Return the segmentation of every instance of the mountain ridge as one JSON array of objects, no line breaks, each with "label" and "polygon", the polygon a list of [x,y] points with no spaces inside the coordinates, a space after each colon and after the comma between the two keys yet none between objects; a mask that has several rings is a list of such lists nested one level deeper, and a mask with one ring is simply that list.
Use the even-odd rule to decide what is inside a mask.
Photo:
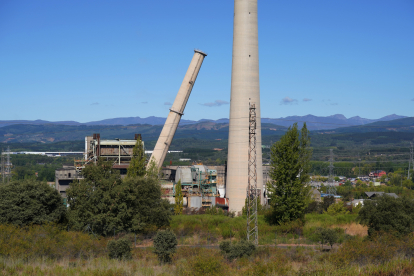
[{"label": "mountain ridge", "polygon": [[[328,116],[317,116],[310,114],[303,116],[290,116],[278,118],[262,118],[261,120],[262,124],[267,123],[287,127],[291,126],[293,123],[297,122],[300,128],[305,121],[309,130],[324,130],[331,129],[354,126],[358,126],[381,121],[388,121],[405,118],[408,117],[394,114],[388,115],[378,119],[369,119],[356,116],[348,118],[341,114],[336,114]],[[19,124],[36,125],[46,125],[50,124],[57,125],[62,125],[81,126],[79,125],[90,126],[119,125],[123,126],[140,124],[157,125],[164,125],[166,118],[161,117],[151,116],[144,118],[138,117],[123,117],[106,119],[98,121],[94,121],[83,123],[72,121],[61,121],[31,120],[0,120],[0,128],[6,126]],[[183,119],[179,122],[181,126],[202,123],[202,122],[229,123],[229,118],[222,118],[217,120],[207,119],[202,119],[197,121]]]}]

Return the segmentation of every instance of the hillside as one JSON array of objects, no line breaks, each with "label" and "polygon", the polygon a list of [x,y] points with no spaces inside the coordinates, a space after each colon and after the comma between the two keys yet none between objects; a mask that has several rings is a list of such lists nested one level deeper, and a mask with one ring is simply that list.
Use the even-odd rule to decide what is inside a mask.
[{"label": "hillside", "polygon": [[[320,116],[308,115],[304,116],[291,116],[279,118],[261,118],[262,124],[267,123],[288,127],[297,122],[300,128],[304,122],[306,122],[309,130],[321,130],[332,129],[351,126],[363,125],[380,121],[387,121],[404,118],[406,117],[393,114],[377,119],[368,119],[357,116],[346,119],[345,115],[339,114],[324,117]],[[136,117],[128,117],[107,119],[98,121],[93,121],[84,123],[80,123],[75,121],[63,121],[53,122],[41,120],[36,120],[32,121],[26,120],[22,120],[0,121],[0,128],[12,125],[23,124],[38,125],[51,124],[55,125],[86,126],[113,126],[115,125],[124,126],[140,124],[159,125],[164,125],[166,118],[151,116],[146,118]],[[198,121],[182,119],[180,122],[180,126],[192,124],[197,124],[207,122],[212,122],[218,124],[228,124],[230,119],[224,118],[216,120],[206,119],[202,119]]]}]

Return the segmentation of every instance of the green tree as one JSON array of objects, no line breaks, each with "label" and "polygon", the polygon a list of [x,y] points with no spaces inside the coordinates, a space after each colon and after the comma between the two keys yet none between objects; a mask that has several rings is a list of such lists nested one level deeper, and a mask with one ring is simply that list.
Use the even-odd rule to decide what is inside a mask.
[{"label": "green tree", "polygon": [[398,236],[409,234],[414,230],[414,203],[411,199],[405,198],[396,198],[385,195],[378,197],[374,200],[364,201],[364,205],[359,212],[357,220],[362,224],[368,226],[368,232],[369,236],[373,236],[376,232],[390,232]]},{"label": "green tree", "polygon": [[324,228],[317,228],[315,232],[316,232],[317,238],[321,243],[321,246],[323,246],[323,244],[328,243],[331,247],[332,248],[334,244],[338,241],[338,234],[334,229]]},{"label": "green tree", "polygon": [[304,218],[306,208],[310,200],[310,191],[311,187],[306,185],[310,179],[308,174],[310,169],[309,163],[312,153],[310,146],[309,132],[306,127],[306,122],[303,126],[300,134],[296,122],[286,133],[279,141],[272,145],[271,150],[271,163],[270,176],[271,180],[267,185],[271,200],[270,204],[271,208],[270,212],[266,214],[266,219],[273,224],[286,222]]},{"label": "green tree", "polygon": [[177,184],[175,186],[175,202],[174,213],[177,215],[182,214],[183,210],[183,196],[181,186],[181,180],[179,180]]},{"label": "green tree", "polygon": [[6,185],[0,185],[0,223],[5,224],[13,224],[21,226],[32,224],[41,224],[49,222],[54,222],[56,223],[63,222],[65,218],[66,208],[63,203],[63,200],[59,193],[54,189],[50,187],[44,182],[40,182],[32,179],[25,180],[13,181]]},{"label": "green tree", "polygon": [[169,225],[171,217],[171,212],[167,201],[161,199],[161,187],[157,179],[146,177],[128,177],[122,180],[118,170],[114,170],[111,163],[99,160],[97,165],[88,165],[83,170],[84,179],[73,182],[67,191],[69,207],[68,217],[70,228],[78,230],[82,230],[89,225],[95,233],[103,235],[109,235],[116,231],[122,231],[143,232],[152,227],[160,227]]},{"label": "green tree", "polygon": [[129,167],[127,171],[127,175],[128,177],[143,176],[146,174],[146,160],[145,153],[142,141],[140,138],[138,138],[135,145],[133,149],[133,154]]}]

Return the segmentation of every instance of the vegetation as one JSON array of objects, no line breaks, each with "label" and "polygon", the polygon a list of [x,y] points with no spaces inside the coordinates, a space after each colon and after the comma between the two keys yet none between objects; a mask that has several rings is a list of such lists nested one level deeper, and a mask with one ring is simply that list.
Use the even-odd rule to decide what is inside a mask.
[{"label": "vegetation", "polygon": [[383,195],[371,201],[365,201],[363,206],[359,212],[358,220],[364,225],[368,226],[368,233],[371,237],[380,232],[392,233],[397,236],[403,236],[412,233],[414,224],[414,202],[410,199],[404,197],[400,198],[395,198],[385,195]]},{"label": "vegetation", "polygon": [[175,235],[172,231],[168,230],[161,230],[159,231],[158,231],[154,239],[154,252],[158,257],[161,263],[167,263],[171,262],[172,256],[176,251],[177,243],[177,239]]},{"label": "vegetation", "polygon": [[342,201],[340,201],[331,205],[327,208],[326,213],[330,215],[336,215],[345,214],[349,213],[349,212]]},{"label": "vegetation", "polygon": [[269,175],[272,180],[267,185],[271,201],[271,211],[267,214],[267,218],[270,223],[277,224],[304,218],[305,212],[310,196],[310,187],[306,185],[309,181],[309,162],[312,153],[309,147],[310,141],[305,123],[300,134],[297,128],[297,124],[294,124],[279,141],[274,144],[271,149],[271,170]]},{"label": "vegetation", "polygon": [[229,241],[223,241],[220,245],[220,249],[225,256],[229,259],[231,260],[244,257],[248,257],[252,255],[256,249],[256,246],[252,243],[245,240],[241,240],[238,242],[233,244]]},{"label": "vegetation", "polygon": [[60,223],[65,220],[66,209],[63,204],[63,200],[57,191],[43,182],[39,182],[29,179],[28,180],[14,181],[6,185],[0,185],[0,224],[12,224],[20,226],[24,226],[34,224],[42,224],[52,222]]},{"label": "vegetation", "polygon": [[129,177],[122,180],[117,170],[113,170],[111,163],[100,160],[97,165],[88,165],[82,171],[84,179],[72,183],[70,187],[67,191],[69,207],[68,215],[69,225],[72,229],[81,231],[89,227],[95,233],[106,236],[118,231],[142,232],[155,227],[157,228],[169,225],[171,214],[168,201],[161,199],[161,188],[157,180],[151,177]]},{"label": "vegetation", "polygon": [[131,251],[130,241],[126,238],[122,238],[122,239],[108,241],[107,248],[109,254],[109,258],[113,259],[128,260],[132,258]]},{"label": "vegetation", "polygon": [[317,228],[315,232],[318,240],[321,242],[321,245],[327,243],[332,247],[338,240],[338,236],[337,231],[333,230],[335,229],[325,228]]},{"label": "vegetation", "polygon": [[177,184],[175,186],[175,201],[174,212],[177,216],[178,215],[182,214],[183,210],[183,197],[181,185],[181,180],[179,180]]},{"label": "vegetation", "polygon": [[127,171],[127,176],[130,177],[143,177],[146,173],[146,159],[145,152],[141,138],[138,138],[135,145],[133,149],[133,154],[129,167]]}]

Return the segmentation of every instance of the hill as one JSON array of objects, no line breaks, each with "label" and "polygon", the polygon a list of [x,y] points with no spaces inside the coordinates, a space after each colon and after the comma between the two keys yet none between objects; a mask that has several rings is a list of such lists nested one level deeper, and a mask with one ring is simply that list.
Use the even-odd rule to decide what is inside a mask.
[{"label": "hill", "polygon": [[[377,119],[370,119],[362,118],[358,116],[347,119],[344,115],[340,114],[325,117],[310,115],[311,114],[304,116],[291,116],[279,118],[261,118],[262,124],[267,123],[288,127],[297,122],[300,128],[304,122],[306,122],[309,130],[319,130],[332,129],[351,126],[363,125],[380,121],[387,121],[404,118],[406,117],[393,114]],[[80,123],[75,121],[63,121],[53,122],[41,120],[36,120],[32,121],[26,120],[22,120],[0,121],[0,127],[4,127],[12,125],[22,124],[39,125],[49,124],[58,125],[63,125],[78,126],[82,125],[87,126],[111,126],[115,125],[124,126],[140,124],[159,125],[164,125],[166,118],[150,116],[146,118],[136,117],[128,117],[107,119],[98,121],[93,121],[84,123]],[[180,124],[181,126],[206,122],[213,122],[217,124],[228,124],[230,119],[224,118],[216,120],[202,119],[198,121],[181,119]]]}]

